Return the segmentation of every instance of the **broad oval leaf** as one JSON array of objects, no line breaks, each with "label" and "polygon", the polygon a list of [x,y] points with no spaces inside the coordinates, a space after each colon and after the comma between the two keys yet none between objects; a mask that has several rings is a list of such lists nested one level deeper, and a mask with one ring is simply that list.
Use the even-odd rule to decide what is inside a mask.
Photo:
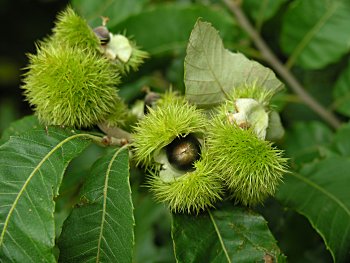
[{"label": "broad oval leaf", "polygon": [[134,239],[133,230],[134,220],[129,179],[128,151],[121,148],[116,151],[113,151],[96,161],[92,168],[91,173],[82,190],[81,195],[81,202],[77,208],[73,209],[72,213],[64,224],[59,242],[60,254],[59,262],[132,262],[133,244]]},{"label": "broad oval leaf", "polygon": [[177,52],[185,50],[191,31],[198,17],[202,17],[217,26],[221,29],[221,33],[225,40],[237,40],[240,36],[240,32],[233,18],[223,9],[194,4],[190,5],[186,5],[175,3],[158,5],[151,9],[146,10],[136,15],[130,17],[110,29],[114,33],[126,31],[127,35],[133,36],[137,44],[147,51],[153,56]]},{"label": "broad oval leaf", "polygon": [[279,90],[283,85],[276,77],[273,71],[263,66],[257,62],[250,60],[240,53],[233,53],[225,49],[218,33],[209,23],[198,20],[191,34],[187,48],[187,52],[185,60],[185,75],[184,79],[186,88],[186,97],[192,102],[203,107],[209,107],[222,102],[229,97],[232,90],[236,87],[246,84],[255,84],[263,88]]},{"label": "broad oval leaf", "polygon": [[282,27],[281,40],[281,44],[283,49],[286,53],[291,55],[287,64],[290,66],[295,62],[302,67],[309,69],[319,69],[333,62],[337,61],[350,50],[350,34],[348,34],[350,22],[350,4],[348,0],[297,0],[292,3],[285,15]]},{"label": "broad oval leaf", "polygon": [[72,3],[73,7],[88,21],[90,25],[95,27],[102,25],[102,21],[101,16],[108,17],[108,26],[111,27],[115,25],[119,22],[131,15],[140,12],[143,7],[146,0],[127,0],[129,1],[121,0],[98,0],[100,1],[92,0],[73,0]]},{"label": "broad oval leaf", "polygon": [[349,61],[347,66],[343,71],[335,84],[333,96],[335,100],[334,103],[336,110],[340,113],[348,117],[350,117],[350,61]]},{"label": "broad oval leaf", "polygon": [[350,243],[350,200],[349,196],[350,182],[349,178],[350,162],[349,158],[337,156],[337,157],[332,156],[324,160],[305,165],[301,170],[285,176],[284,180],[277,192],[277,198],[282,204],[295,210],[308,218],[312,225],[325,241],[327,247],[330,251],[335,262],[345,262],[349,259]]},{"label": "broad oval leaf", "polygon": [[53,251],[55,236],[54,214],[55,206],[53,199],[57,195],[63,174],[69,162],[88,146],[89,141],[82,139],[89,135],[83,134],[78,134],[50,127],[47,132],[43,129],[30,131],[19,136],[13,136],[4,144],[0,148],[0,258],[6,262],[55,262]]},{"label": "broad oval leaf", "polygon": [[268,229],[266,221],[259,215],[250,210],[227,204],[220,209],[212,211],[196,216],[177,214],[173,214],[172,235],[174,242],[174,251],[178,262],[216,262],[220,263],[227,262],[258,262],[266,260],[265,262],[284,262],[284,257],[277,246],[274,238]]}]

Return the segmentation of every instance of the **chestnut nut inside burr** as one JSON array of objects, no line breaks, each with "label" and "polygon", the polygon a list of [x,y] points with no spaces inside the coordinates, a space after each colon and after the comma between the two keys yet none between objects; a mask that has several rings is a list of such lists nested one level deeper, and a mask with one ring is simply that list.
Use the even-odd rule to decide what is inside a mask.
[{"label": "chestnut nut inside burr", "polygon": [[101,45],[103,45],[107,44],[110,40],[110,34],[108,30],[105,26],[100,26],[93,29],[93,30],[95,34],[98,38],[100,41]]},{"label": "chestnut nut inside burr", "polygon": [[169,163],[175,168],[182,171],[190,171],[195,169],[193,165],[200,157],[200,143],[194,135],[190,134],[184,137],[178,137],[173,140],[170,144],[166,146],[166,153]]}]

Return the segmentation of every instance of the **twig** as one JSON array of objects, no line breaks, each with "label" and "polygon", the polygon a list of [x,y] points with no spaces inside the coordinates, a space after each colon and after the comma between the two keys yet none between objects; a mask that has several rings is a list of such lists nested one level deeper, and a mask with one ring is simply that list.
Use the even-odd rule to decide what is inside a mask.
[{"label": "twig", "polygon": [[111,127],[109,126],[105,123],[99,123],[98,125],[99,129],[105,133],[108,137],[112,137],[117,139],[121,139],[127,141],[127,142],[131,142],[132,138],[131,139],[131,134],[124,130],[118,127]]},{"label": "twig", "polygon": [[299,82],[283,64],[279,60],[254,28],[245,15],[236,1],[232,0],[223,0],[232,13],[235,15],[238,22],[245,31],[246,31],[253,41],[258,49],[260,50],[262,55],[265,59],[270,65],[284,80],[295,93],[315,112],[324,120],[331,126],[336,129],[340,127],[341,123],[334,114],[325,109],[325,108],[308,93],[307,93],[303,87]]},{"label": "twig", "polygon": [[102,137],[90,134],[87,137],[97,144],[101,146],[119,146],[124,147],[122,146],[128,145],[129,142],[125,139],[121,139],[113,137],[107,136],[107,135]]}]

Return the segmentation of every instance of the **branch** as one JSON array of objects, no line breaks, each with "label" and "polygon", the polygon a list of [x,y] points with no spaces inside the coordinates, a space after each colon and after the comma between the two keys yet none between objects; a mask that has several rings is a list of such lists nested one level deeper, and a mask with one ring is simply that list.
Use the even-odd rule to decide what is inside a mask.
[{"label": "branch", "polygon": [[108,137],[113,137],[119,139],[123,139],[129,142],[132,140],[131,135],[131,134],[124,130],[118,127],[111,127],[106,123],[100,123],[96,126],[98,126],[100,130],[104,132]]},{"label": "branch", "polygon": [[334,114],[325,109],[325,108],[308,93],[307,93],[303,87],[287,68],[283,65],[254,28],[245,15],[235,0],[223,0],[232,13],[235,15],[238,22],[251,38],[265,59],[270,65],[284,80],[295,93],[316,113],[325,121],[334,128],[336,129],[340,127],[341,123]]},{"label": "branch", "polygon": [[122,139],[113,137],[106,135],[102,137],[90,134],[86,137],[91,138],[93,142],[101,146],[119,146],[123,147],[129,145],[129,143],[126,139]]},{"label": "branch", "polygon": [[132,138],[131,134],[124,130],[118,127],[111,127],[105,123],[99,123],[98,126],[100,130],[104,132],[107,135],[101,138],[100,139],[100,144],[101,144],[105,146],[111,146],[116,145],[123,146],[128,144],[132,142]]}]

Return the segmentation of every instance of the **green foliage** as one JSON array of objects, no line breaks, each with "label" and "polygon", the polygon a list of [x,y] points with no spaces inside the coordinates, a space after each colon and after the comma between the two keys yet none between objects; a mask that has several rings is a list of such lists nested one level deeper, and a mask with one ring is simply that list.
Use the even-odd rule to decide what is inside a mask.
[{"label": "green foliage", "polygon": [[348,65],[343,71],[335,84],[333,93],[334,95],[334,102],[336,110],[340,113],[348,117],[350,116],[350,110],[349,106],[350,96],[350,64],[348,64]]},{"label": "green foliage", "polygon": [[284,145],[287,155],[291,157],[291,165],[297,167],[306,163],[310,162],[315,159],[319,158],[324,148],[325,148],[331,143],[332,139],[332,131],[326,126],[322,123],[316,122],[310,123],[297,123],[292,127],[289,130],[286,135]]},{"label": "green foliage", "polygon": [[[224,4],[238,1],[200,1],[178,0],[171,1],[73,0],[71,6],[59,14],[51,35],[38,42],[37,54],[29,55],[29,64],[24,75],[24,92],[36,115],[26,117],[13,123],[2,131],[8,120],[1,118],[0,164],[0,262],[190,262],[285,262],[285,253],[289,262],[347,262],[350,249],[349,159],[350,153],[349,102],[349,30],[350,5],[347,0],[294,0],[244,0],[240,6],[253,25],[256,37],[263,39],[280,62],[285,62],[284,71],[257,40],[248,36],[241,26],[243,19]],[[189,169],[183,169],[173,162],[173,143],[187,141],[195,142],[193,147],[177,148],[176,157],[195,149]],[[103,24],[102,16],[110,18],[106,25],[113,41],[101,44],[92,29]],[[297,87],[309,93],[330,118],[326,119],[304,93],[291,93]],[[1,100],[0,116],[5,116],[9,106]],[[340,126],[329,123],[337,118],[344,123]],[[286,91],[278,93],[284,85],[281,81],[286,81]],[[19,112],[19,105],[13,105],[11,109]],[[91,140],[95,143],[82,153]],[[279,79],[269,67],[276,69]],[[288,163],[290,172],[284,175]]]},{"label": "green foliage", "polygon": [[344,262],[348,257],[348,252],[350,248],[350,236],[349,232],[350,212],[350,204],[348,196],[348,174],[350,162],[348,158],[344,157],[331,157],[321,161],[314,162],[304,166],[300,171],[287,175],[284,184],[282,184],[278,192],[277,198],[283,204],[294,209],[308,218],[313,226],[321,235],[332,254],[334,261],[339,262]]},{"label": "green foliage", "polygon": [[132,15],[141,11],[146,1],[147,0],[130,0],[126,1],[122,0],[104,1],[83,0],[73,0],[72,3],[73,7],[78,11],[81,16],[87,19],[90,25],[95,26],[101,26],[101,15],[109,18],[108,26],[113,26],[120,23],[122,20],[126,19]]},{"label": "green foliage", "polygon": [[251,61],[241,54],[237,53],[231,53],[229,50],[225,49],[217,31],[208,23],[198,20],[192,32],[187,49],[187,53],[185,61],[185,74],[184,79],[186,87],[186,99],[203,107],[209,107],[220,103],[227,99],[229,99],[233,89],[245,85],[256,85],[262,88],[277,90],[281,89],[283,85],[275,76],[275,74],[269,69],[256,62]]},{"label": "green foliage", "polygon": [[270,232],[264,219],[259,215],[250,210],[226,204],[218,210],[210,211],[195,217],[177,214],[173,215],[172,234],[174,241],[174,245],[175,255],[178,262],[256,262],[272,260],[274,262],[285,262],[283,254],[279,250],[273,237]]},{"label": "green foliage", "polygon": [[11,124],[3,133],[0,139],[0,144],[6,142],[9,138],[10,140],[10,136],[16,135],[20,135],[22,133],[27,131],[28,130],[34,129],[40,127],[39,121],[38,120],[35,116],[31,115],[23,118],[12,123]]},{"label": "green foliage", "polygon": [[52,128],[47,133],[42,129],[36,129],[18,136],[13,137],[0,147],[0,187],[1,191],[0,236],[0,256],[2,260],[22,262],[39,261],[54,262],[53,247],[55,246],[54,204],[53,200],[58,194],[58,190],[61,183],[63,174],[69,162],[80,153],[89,143],[86,139],[86,134],[77,134]]},{"label": "green foliage", "polygon": [[350,38],[347,33],[350,20],[349,14],[350,10],[349,4],[347,0],[338,0],[334,1],[322,0],[314,0],[306,1],[298,0],[289,6],[287,13],[285,14],[281,37],[281,45],[285,52],[290,55],[288,64],[298,63],[301,66],[308,69],[318,69],[337,61],[345,54],[349,51],[349,44]]},{"label": "green foliage", "polygon": [[59,243],[60,253],[60,262],[67,262],[73,261],[83,262],[93,261],[98,262],[131,262],[134,238],[132,229],[134,223],[133,212],[133,208],[131,200],[131,192],[129,182],[128,151],[122,149],[118,149],[97,160],[92,167],[90,176],[87,179],[80,194],[80,201],[70,216],[66,221],[63,228]]},{"label": "green foliage", "polygon": [[134,256],[133,258],[135,262],[143,262],[147,263],[160,262],[175,262],[170,230],[171,221],[171,216],[169,210],[162,204],[154,201],[154,198],[150,195],[137,189],[139,185],[134,184],[134,190],[132,191],[133,197],[133,203],[136,209],[134,210],[135,220],[135,233]]},{"label": "green foliage", "polygon": [[350,125],[348,124],[346,124],[341,127],[333,137],[332,143],[330,146],[330,148],[336,152],[341,154],[343,156],[349,157],[350,155],[350,142],[348,139],[348,138],[350,131]]},{"label": "green foliage", "polygon": [[275,14],[278,10],[287,0],[245,0],[242,2],[244,10],[256,21],[257,25],[261,25],[264,21],[269,19],[275,15]]},{"label": "green foliage", "polygon": [[[115,26],[110,26],[110,30],[115,32],[127,30],[128,35],[134,36],[140,46],[147,51],[153,56],[163,56],[169,53],[173,55],[185,50],[193,26],[199,17],[211,22],[220,29],[220,34],[226,40],[238,40],[240,33],[234,20],[223,8],[206,6],[195,4],[166,3],[168,4],[159,4],[147,9],[135,15],[129,17]],[[145,29],[147,28],[151,29],[151,32]]]}]

